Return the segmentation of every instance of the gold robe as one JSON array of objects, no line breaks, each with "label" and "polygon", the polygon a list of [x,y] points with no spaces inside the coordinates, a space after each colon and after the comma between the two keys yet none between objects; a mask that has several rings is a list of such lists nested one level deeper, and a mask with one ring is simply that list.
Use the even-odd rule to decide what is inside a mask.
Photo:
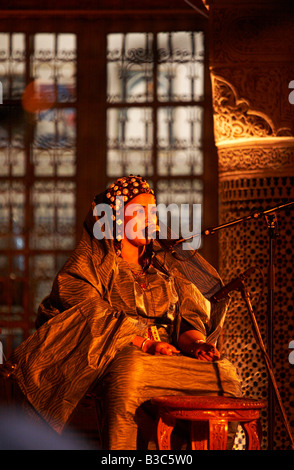
[{"label": "gold robe", "polygon": [[154,396],[173,394],[222,394],[240,397],[240,383],[233,366],[225,359],[210,363],[183,356],[151,356],[130,344],[135,335],[145,336],[149,326],[156,325],[161,339],[177,345],[177,339],[183,327],[195,328],[204,333],[210,341],[216,342],[224,321],[227,305],[226,301],[212,308],[208,299],[222,286],[216,271],[198,255],[184,263],[176,261],[174,257],[159,250],[144,279],[140,281],[135,269],[117,256],[111,239],[96,240],[93,236],[93,218],[91,210],[85,222],[81,241],[55,279],[51,293],[40,305],[37,321],[37,330],[15,350],[10,360],[17,364],[16,376],[19,387],[32,406],[57,432],[61,433],[78,403],[93,384],[100,384],[103,390],[105,415],[102,424],[105,428],[108,449],[135,449],[138,423],[137,416],[140,406]]}]

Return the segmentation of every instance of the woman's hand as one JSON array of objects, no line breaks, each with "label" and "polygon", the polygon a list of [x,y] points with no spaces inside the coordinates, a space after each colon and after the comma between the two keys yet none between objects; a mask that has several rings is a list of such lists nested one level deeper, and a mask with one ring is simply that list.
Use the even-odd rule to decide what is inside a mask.
[{"label": "woman's hand", "polygon": [[178,342],[179,347],[184,354],[194,357],[201,360],[208,361],[214,361],[220,359],[220,353],[212,343],[207,343],[205,340],[205,336],[200,332],[196,330],[188,330],[180,335]]},{"label": "woman's hand", "polygon": [[168,343],[159,341],[147,340],[144,345],[143,347],[143,351],[153,355],[171,355],[178,354],[181,352],[180,351],[176,349],[173,345]]},{"label": "woman's hand", "polygon": [[191,355],[197,359],[203,360],[206,361],[211,361],[211,362],[219,359],[220,357],[220,353],[212,343],[200,342],[195,342],[192,346],[191,351]]}]

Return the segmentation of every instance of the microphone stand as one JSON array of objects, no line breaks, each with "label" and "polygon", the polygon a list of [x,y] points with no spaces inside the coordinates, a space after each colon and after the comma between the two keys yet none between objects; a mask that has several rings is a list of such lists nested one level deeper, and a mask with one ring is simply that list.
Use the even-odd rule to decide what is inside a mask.
[{"label": "microphone stand", "polygon": [[276,240],[279,235],[277,230],[278,224],[276,212],[283,209],[289,208],[294,205],[294,201],[286,203],[279,205],[264,211],[255,211],[244,217],[230,221],[221,225],[203,230],[200,234],[195,234],[188,238],[182,238],[169,243],[166,247],[168,250],[173,252],[173,248],[181,243],[188,241],[197,236],[202,235],[206,236],[211,235],[223,229],[252,220],[256,220],[264,216],[267,225],[269,240],[269,255],[268,278],[268,288],[267,307],[268,313],[267,336],[268,347],[269,353],[267,354],[263,345],[261,338],[256,320],[252,317],[253,311],[249,301],[249,294],[243,290],[242,295],[245,301],[251,317],[255,330],[255,334],[258,339],[258,343],[265,356],[265,360],[271,380],[268,393],[268,400],[269,408],[268,421],[269,449],[273,449],[274,421],[274,394],[276,397],[282,414],[283,420],[290,438],[292,445],[294,451],[293,440],[290,430],[277,388],[271,364],[273,359],[273,323],[274,303],[275,281],[275,256]]},{"label": "microphone stand", "polygon": [[[273,347],[274,303],[275,281],[276,243],[277,237],[279,237],[278,228],[278,220],[275,212],[265,215],[269,238],[269,254],[268,277],[268,290],[267,307],[268,313],[267,317],[268,325],[267,333],[268,341],[268,348],[270,360],[273,361]],[[275,398],[272,387],[269,387],[268,395],[269,411],[269,426],[268,435],[269,449],[273,449],[274,435],[275,411]]]}]

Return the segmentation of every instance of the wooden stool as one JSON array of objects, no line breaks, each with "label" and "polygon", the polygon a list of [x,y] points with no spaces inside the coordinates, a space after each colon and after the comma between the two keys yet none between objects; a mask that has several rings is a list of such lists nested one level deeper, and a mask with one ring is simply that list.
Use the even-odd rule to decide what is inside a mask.
[{"label": "wooden stool", "polygon": [[228,398],[220,396],[165,396],[152,399],[152,403],[157,406],[158,410],[157,439],[158,450],[171,450],[171,435],[177,419],[190,421],[190,437],[192,450],[226,450],[228,426],[229,421],[239,422],[242,426],[245,432],[247,450],[260,450],[262,434],[260,419],[260,410],[265,407],[265,402],[241,398]]}]

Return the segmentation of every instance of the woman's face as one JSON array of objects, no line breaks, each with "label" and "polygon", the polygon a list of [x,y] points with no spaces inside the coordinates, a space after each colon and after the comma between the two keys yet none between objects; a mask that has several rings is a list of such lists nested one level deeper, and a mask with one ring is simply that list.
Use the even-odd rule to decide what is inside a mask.
[{"label": "woman's face", "polygon": [[132,244],[139,247],[148,244],[151,239],[147,237],[149,232],[149,236],[155,231],[157,222],[155,196],[143,193],[135,197],[125,206],[124,217],[124,237]]}]

